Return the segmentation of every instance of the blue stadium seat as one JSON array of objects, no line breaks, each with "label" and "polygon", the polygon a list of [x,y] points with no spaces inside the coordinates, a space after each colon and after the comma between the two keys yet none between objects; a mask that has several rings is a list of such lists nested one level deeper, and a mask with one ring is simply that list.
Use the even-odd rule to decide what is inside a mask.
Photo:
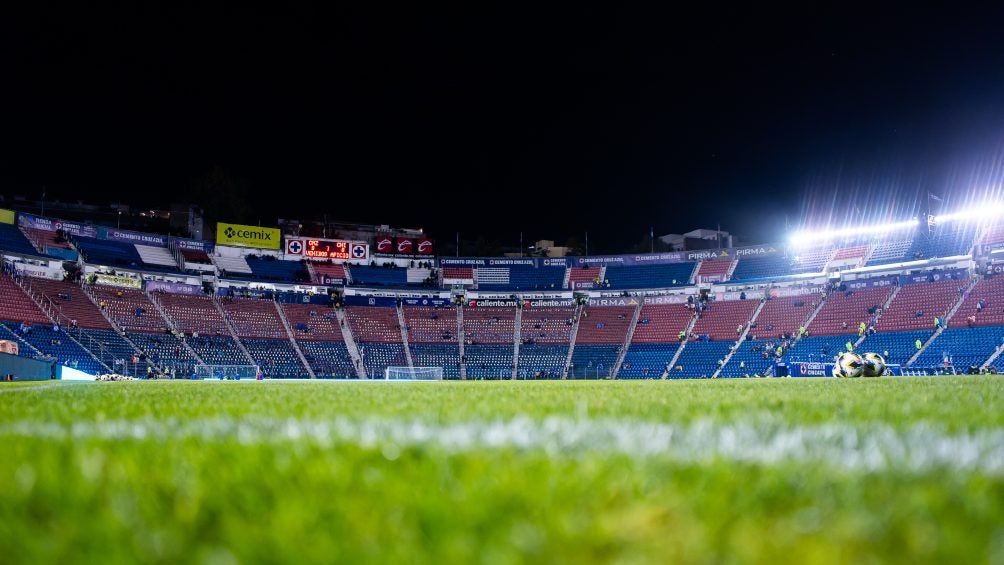
[{"label": "blue stadium seat", "polygon": [[351,265],[349,269],[351,276],[353,285],[368,286],[379,286],[402,287],[408,286],[407,277],[407,269],[401,268],[380,267],[359,265]]},{"label": "blue stadium seat", "polygon": [[577,344],[574,349],[572,362],[573,366],[569,373],[569,378],[589,379],[594,378],[608,378],[614,368],[621,345],[603,344]]},{"label": "blue stadium seat", "polygon": [[947,328],[931,343],[911,366],[916,367],[942,367],[947,356],[955,368],[960,371],[965,371],[971,365],[980,365],[988,359],[993,352],[1004,340],[1004,326],[986,326],[970,328]]},{"label": "blue stadium seat", "polygon": [[315,341],[297,341],[300,348],[308,362],[318,378],[356,378],[356,372],[347,348],[343,342]]},{"label": "blue stadium seat", "polygon": [[459,364],[460,358],[458,344],[415,344],[411,346],[413,363],[415,367],[443,367],[444,379],[455,380],[460,378]]},{"label": "blue stadium seat", "polygon": [[408,365],[403,346],[402,344],[388,343],[359,343],[360,351],[363,356],[363,360],[367,373],[370,378],[383,378],[384,374],[386,368],[391,366],[398,367],[407,367]]},{"label": "blue stadium seat", "polygon": [[[731,378],[762,375],[768,368],[772,366],[775,355],[769,351],[765,351],[765,347],[769,344],[773,346],[777,341],[765,340],[750,340],[742,343],[719,375],[724,378]],[[767,353],[766,359],[763,353]]]},{"label": "blue stadium seat", "polygon": [[519,351],[518,372],[518,379],[533,379],[537,378],[550,379],[560,378],[567,358],[568,345],[562,344],[522,344]]},{"label": "blue stadium seat", "polygon": [[307,373],[289,340],[241,338],[241,341],[259,366],[264,376],[272,378],[308,378],[310,374]]},{"label": "blue stadium seat", "polygon": [[[74,367],[83,372],[94,375],[107,372],[108,371],[92,358],[89,353],[80,347],[63,332],[53,332],[50,326],[36,325],[25,335],[20,335],[23,339],[47,356],[53,359],[62,365]],[[27,347],[20,347],[18,356],[27,357],[34,357],[35,353]],[[4,325],[16,333],[21,322],[4,322]]]},{"label": "blue stadium seat", "polygon": [[37,251],[16,225],[0,223],[0,250],[8,251],[13,253],[25,255],[36,256],[42,255]]},{"label": "blue stadium seat", "polygon": [[775,256],[755,257],[745,257],[739,260],[730,280],[755,280],[780,277],[792,274],[791,261],[782,255]]},{"label": "blue stadium seat", "polygon": [[[519,265],[520,266],[495,267],[479,269],[478,282],[478,288],[482,290],[504,290],[517,291],[561,289],[563,283],[565,271],[564,267],[539,267]],[[493,274],[490,279],[486,274],[489,270]],[[509,282],[490,282],[493,281],[505,281],[507,278]]]},{"label": "blue stadium seat", "polygon": [[631,344],[617,377],[619,379],[645,379],[660,378],[669,362],[678,350],[680,343],[635,343]]},{"label": "blue stadium seat", "polygon": [[[670,373],[670,378],[710,378],[717,369],[719,360],[724,359],[733,342],[712,342],[692,341],[687,344]],[[683,366],[682,372],[677,370],[676,366]]]},{"label": "blue stadium seat", "polygon": [[466,345],[464,353],[466,361],[467,378],[477,380],[507,380],[512,378],[513,352],[513,344],[492,345],[481,344],[479,345]]},{"label": "blue stadium seat", "polygon": [[252,256],[247,256],[246,260],[248,265],[252,270],[252,274],[228,273],[230,277],[292,283],[309,281],[309,275],[302,262],[280,260],[270,257],[265,258]]},{"label": "blue stadium seat", "polygon": [[882,355],[888,350],[889,355],[886,361],[890,363],[903,364],[916,352],[915,342],[918,338],[924,344],[930,337],[934,330],[918,330],[916,331],[886,332],[880,332],[866,338],[856,350],[858,353],[873,352]]},{"label": "blue stadium seat", "polygon": [[696,264],[692,262],[660,265],[624,266],[609,266],[605,273],[605,278],[610,284],[609,288],[620,289],[631,289],[658,288],[688,285]]}]

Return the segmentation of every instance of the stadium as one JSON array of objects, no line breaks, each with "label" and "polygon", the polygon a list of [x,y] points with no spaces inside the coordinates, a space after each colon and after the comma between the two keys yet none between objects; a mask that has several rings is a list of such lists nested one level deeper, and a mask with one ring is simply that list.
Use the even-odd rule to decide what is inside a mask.
[{"label": "stadium", "polygon": [[0,150],[0,563],[395,563],[1004,563],[1004,202],[1004,40],[990,6],[973,13],[918,4],[900,8],[728,6],[592,7],[334,3],[26,5],[6,19]]},{"label": "stadium", "polygon": [[3,333],[23,357],[51,360],[90,375],[113,374],[145,378],[237,377],[347,379],[386,378],[389,368],[403,375],[429,371],[438,378],[456,380],[672,379],[826,375],[841,350],[881,353],[897,374],[922,375],[995,372],[994,363],[1004,348],[1003,277],[1004,227],[994,207],[985,207],[885,225],[842,229],[841,233],[794,233],[791,240],[731,248],[630,255],[549,257],[436,257],[431,238],[400,235],[353,241],[285,235],[278,229],[220,223],[216,242],[126,231],[6,210],[0,247],[4,252]]}]

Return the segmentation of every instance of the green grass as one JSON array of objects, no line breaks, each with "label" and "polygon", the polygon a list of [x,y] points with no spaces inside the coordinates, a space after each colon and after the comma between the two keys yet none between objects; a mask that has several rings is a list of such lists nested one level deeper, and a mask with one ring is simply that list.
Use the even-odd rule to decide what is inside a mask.
[{"label": "green grass", "polygon": [[0,563],[79,562],[377,562],[381,563],[786,562],[812,563],[909,562],[1004,563],[1004,380],[998,377],[738,380],[675,382],[266,383],[143,382],[0,387]]}]

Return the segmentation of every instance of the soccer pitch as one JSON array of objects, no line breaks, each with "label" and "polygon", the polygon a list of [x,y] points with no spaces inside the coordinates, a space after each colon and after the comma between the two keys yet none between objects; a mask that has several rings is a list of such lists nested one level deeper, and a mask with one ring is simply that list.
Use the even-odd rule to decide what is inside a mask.
[{"label": "soccer pitch", "polygon": [[441,563],[737,562],[808,563],[907,562],[1004,563],[1004,380],[1000,377],[596,382],[442,382],[410,383],[142,382],[0,386],[0,561],[7,563],[258,562]]}]

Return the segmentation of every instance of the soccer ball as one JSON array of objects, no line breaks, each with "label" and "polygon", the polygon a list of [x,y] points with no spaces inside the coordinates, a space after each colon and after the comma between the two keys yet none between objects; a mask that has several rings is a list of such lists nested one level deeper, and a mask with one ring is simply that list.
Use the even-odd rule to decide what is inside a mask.
[{"label": "soccer ball", "polygon": [[856,378],[862,376],[864,368],[864,361],[860,355],[850,352],[842,352],[839,356],[833,370],[833,376],[840,378]]},{"label": "soccer ball", "polygon": [[885,361],[883,357],[876,353],[869,352],[861,356],[864,363],[863,372],[865,377],[877,377],[882,375],[885,370]]}]

